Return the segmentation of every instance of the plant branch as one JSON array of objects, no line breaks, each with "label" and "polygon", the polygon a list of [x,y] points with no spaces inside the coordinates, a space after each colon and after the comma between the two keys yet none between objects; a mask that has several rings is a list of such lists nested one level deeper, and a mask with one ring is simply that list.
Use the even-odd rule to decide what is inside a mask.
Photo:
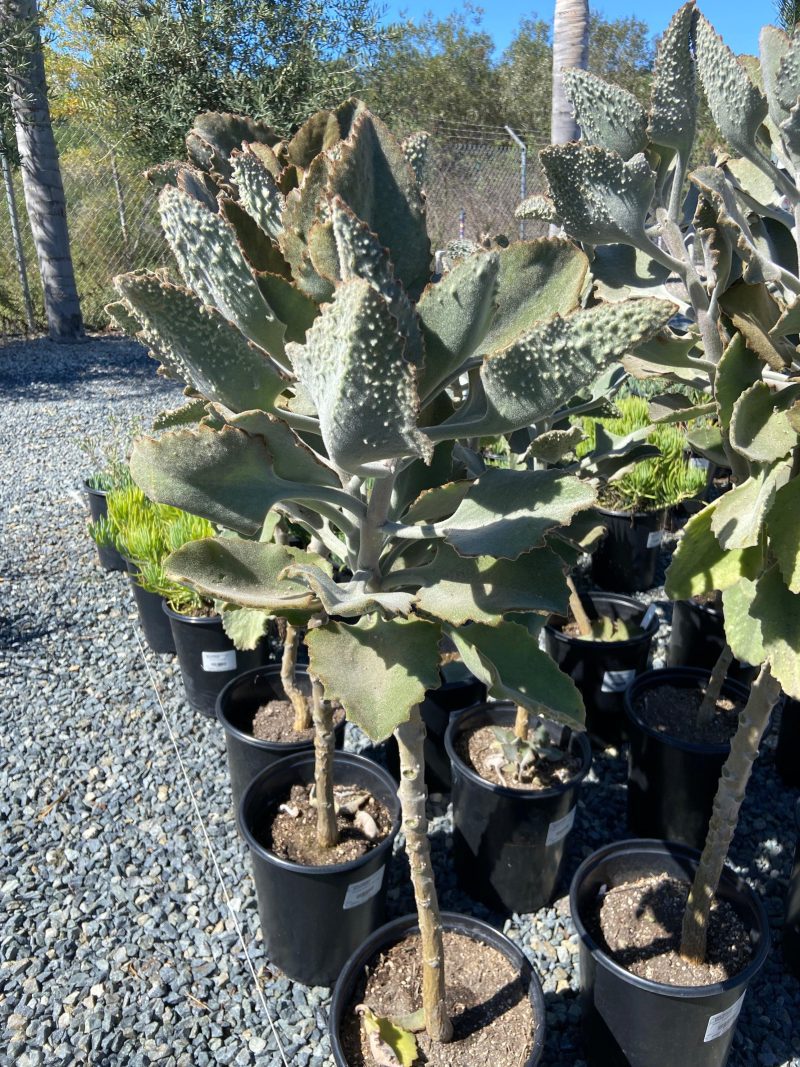
[{"label": "plant branch", "polygon": [[518,704],[516,712],[514,727],[514,736],[520,740],[525,741],[528,739],[529,727],[529,710]]},{"label": "plant branch", "polygon": [[313,718],[315,730],[314,744],[315,754],[315,795],[317,810],[317,843],[323,848],[332,847],[338,843],[338,829],[335,810],[333,772],[335,745],[335,736],[333,726],[333,708],[324,698],[322,687],[318,679],[311,677]]},{"label": "plant branch", "polygon": [[566,581],[569,591],[569,605],[582,636],[590,636],[592,632],[592,625],[588,615],[583,607],[581,600],[571,576],[567,576]]},{"label": "plant branch", "polygon": [[424,746],[425,730],[417,704],[411,710],[408,721],[397,726],[394,733],[399,748],[401,777],[399,790],[406,850],[409,861],[422,942],[423,1006],[426,1030],[431,1040],[443,1042],[451,1040],[454,1031],[445,1005],[445,969],[442,928],[431,860],[427,826],[426,804],[427,794],[424,779]]},{"label": "plant branch", "polygon": [[286,631],[281,666],[281,681],[285,692],[292,705],[295,715],[293,729],[298,733],[310,728],[313,722],[307,699],[296,683],[295,673],[300,634],[299,629],[286,621]]},{"label": "plant branch", "polygon": [[713,669],[701,704],[697,714],[697,727],[706,726],[712,721],[724,682],[729,668],[733,660],[733,653],[729,646],[726,642]]},{"label": "plant branch", "polygon": [[368,590],[375,591],[380,588],[380,556],[384,545],[386,520],[388,515],[395,481],[395,476],[393,472],[387,476],[376,479],[373,484],[365,516],[361,523],[361,533],[357,564],[358,572],[365,577]]},{"label": "plant branch", "polygon": [[746,788],[762,737],[768,725],[772,708],[780,694],[780,684],[772,677],[768,665],[763,665],[752,687],[748,701],[739,718],[739,725],[731,743],[731,750],[722,770],[705,844],[688,899],[683,924],[680,955],[689,961],[700,962],[705,961],[708,921],[711,907],[737,823]]}]

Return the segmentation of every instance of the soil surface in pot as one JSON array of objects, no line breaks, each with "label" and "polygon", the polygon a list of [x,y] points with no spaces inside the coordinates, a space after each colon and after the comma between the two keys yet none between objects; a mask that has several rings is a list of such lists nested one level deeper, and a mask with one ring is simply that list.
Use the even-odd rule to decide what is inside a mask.
[{"label": "soil surface in pot", "polygon": [[[306,741],[313,740],[315,731],[313,726],[301,731],[294,730],[294,710],[289,700],[271,700],[256,711],[252,722],[251,731],[254,738],[276,743]],[[345,718],[344,709],[337,704],[334,708],[334,728]]]},{"label": "soil surface in pot", "polygon": [[307,866],[327,866],[352,861],[372,850],[390,833],[392,826],[391,816],[385,806],[365,790],[353,786],[339,785],[334,788],[334,798],[338,807],[337,822],[339,830],[339,843],[332,848],[321,848],[316,841],[317,811],[312,802],[312,785],[306,786],[298,783],[292,787],[287,797],[267,814],[260,832],[255,831],[260,843],[283,859]]},{"label": "soil surface in pot", "polygon": [[511,770],[492,726],[481,726],[462,733],[456,738],[455,749],[462,761],[487,782],[522,791],[542,790],[567,782],[579,772],[583,764],[581,758],[565,751],[561,760],[552,760],[536,754],[532,765],[524,771],[521,778],[516,777],[515,772]]},{"label": "soil surface in pot", "polygon": [[[445,1044],[431,1042],[426,1033],[416,1034],[419,1053],[418,1062],[431,1067],[472,1067],[488,1063],[495,1067],[517,1067],[525,1062],[531,1049],[534,1020],[527,990],[515,967],[496,949],[462,934],[446,931],[443,935],[447,981],[446,1003],[454,1028],[454,1040]],[[363,1003],[379,1016],[402,1016],[418,1011],[422,1002],[421,944],[419,935],[412,935],[381,953],[370,967],[366,979],[361,979],[342,1021],[340,1037],[350,1067],[374,1067],[375,1062],[355,1008]]]},{"label": "soil surface in pot", "polygon": [[[577,622],[572,621],[561,627],[561,632],[565,635],[575,639],[580,639],[590,642],[612,643],[618,641],[635,639],[641,637],[644,632],[638,624],[629,622],[623,624],[623,628],[619,628],[615,625],[611,634],[604,636],[599,633],[583,635]],[[591,620],[594,622],[599,620]]]},{"label": "soil surface in pot", "polygon": [[741,702],[722,696],[717,700],[715,712],[710,722],[698,728],[697,715],[704,695],[702,690],[665,685],[660,685],[645,691],[636,706],[636,712],[640,719],[653,730],[687,742],[719,744],[728,743],[737,729],[739,714],[744,706]]},{"label": "soil surface in pot", "polygon": [[644,878],[612,888],[604,895],[599,913],[600,939],[613,959],[632,974],[668,985],[701,986],[723,981],[734,976],[746,966],[752,954],[748,931],[728,901],[715,899],[710,913],[706,963],[698,964],[684,960],[679,953],[683,916],[689,889],[689,884],[662,874]]}]

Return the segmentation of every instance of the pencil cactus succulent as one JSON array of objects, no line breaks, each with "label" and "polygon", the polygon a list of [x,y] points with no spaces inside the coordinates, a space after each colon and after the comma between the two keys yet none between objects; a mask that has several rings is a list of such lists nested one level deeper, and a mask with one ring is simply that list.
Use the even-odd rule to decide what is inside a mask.
[{"label": "pencil cactus succulent", "polygon": [[[439,686],[439,641],[447,635],[495,695],[578,726],[584,713],[578,691],[539,648],[529,619],[566,609],[568,593],[559,546],[563,529],[595,500],[594,488],[571,473],[485,469],[465,439],[513,431],[553,412],[612,361],[659,334],[674,310],[662,299],[631,300],[585,308],[588,256],[568,240],[542,239],[466,256],[437,284],[431,284],[431,250],[425,223],[425,200],[405,150],[360,102],[349,102],[337,111],[319,113],[285,143],[232,117],[201,117],[189,138],[193,164],[160,169],[160,213],[184,283],[137,271],[118,279],[117,318],[131,324],[169,373],[182,378],[192,399],[206,402],[200,425],[138,440],[130,467],[149,497],[204,517],[226,531],[179,549],[166,564],[171,577],[242,612],[257,626],[271,615],[308,625],[309,672],[375,741],[396,733],[401,751],[405,829],[426,944],[425,1002],[428,1031],[443,1040],[451,1034],[442,999],[441,942],[425,832],[419,704],[427,689]],[[316,550],[304,552],[261,538],[272,508],[310,534]],[[449,386],[458,379],[467,385],[459,400]]]},{"label": "pencil cactus succulent", "polygon": [[[521,205],[520,213],[557,215],[567,233],[593,247],[593,270],[600,291],[617,297],[671,296],[693,322],[684,336],[645,345],[625,362],[637,376],[663,375],[675,381],[704,381],[717,423],[693,442],[709,457],[733,468],[735,488],[692,518],[667,575],[667,592],[676,598],[722,590],[727,640],[736,657],[761,667],[722,776],[706,845],[684,924],[683,953],[690,958],[703,958],[708,910],[732,836],[752,763],[781,687],[789,696],[800,697],[800,368],[796,342],[800,327],[800,152],[800,38],[769,26],[762,30],[760,60],[734,56],[691,2],[679,9],[660,43],[644,140],[638,105],[617,90],[577,71],[564,81],[585,136],[581,143],[550,147],[541,154],[551,191],[548,199]],[[719,153],[714,165],[687,172],[694,139],[698,73],[714,119],[731,152]],[[687,415],[676,399],[672,418]]]}]

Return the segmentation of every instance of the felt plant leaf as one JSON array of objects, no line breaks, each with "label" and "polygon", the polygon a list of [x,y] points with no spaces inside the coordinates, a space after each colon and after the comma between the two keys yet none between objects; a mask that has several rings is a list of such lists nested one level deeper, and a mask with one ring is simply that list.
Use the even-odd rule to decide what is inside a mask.
[{"label": "felt plant leaf", "polygon": [[405,512],[402,520],[407,524],[436,522],[452,515],[470,489],[472,482],[468,481],[452,482],[423,491]]},{"label": "felt plant leaf", "polygon": [[762,528],[768,513],[775,503],[778,490],[787,483],[791,475],[792,462],[779,462],[770,468],[762,468],[744,482],[736,486],[717,500],[711,527],[723,549],[742,549],[759,544]]},{"label": "felt plant leaf", "polygon": [[797,432],[793,429],[785,410],[781,410],[777,397],[765,382],[759,381],[742,393],[733,405],[730,426],[730,442],[737,452],[756,463],[771,463],[784,457],[797,443]]},{"label": "felt plant leaf", "polygon": [[775,325],[770,329],[769,334],[771,338],[778,338],[800,333],[800,299],[796,299],[794,303],[782,312],[779,319]]},{"label": "felt plant leaf", "polygon": [[796,653],[800,645],[800,594],[791,592],[784,583],[778,566],[772,566],[756,581],[756,593],[751,605],[750,614],[760,625],[765,656],[774,676],[781,685],[785,694],[794,699],[800,699],[800,656]]},{"label": "felt plant leaf", "polygon": [[411,610],[414,599],[413,594],[398,592],[371,592],[364,590],[363,585],[355,582],[337,583],[327,574],[312,565],[299,563],[289,566],[281,576],[296,580],[307,586],[317,597],[329,615],[345,617],[358,617],[378,610],[387,615],[408,615]]},{"label": "felt plant leaf", "polygon": [[202,398],[192,399],[177,408],[164,411],[158,414],[153,421],[152,430],[157,431],[172,428],[178,426],[191,425],[196,423],[206,414],[206,401]]},{"label": "felt plant leaf", "polygon": [[[781,64],[790,47],[790,39],[784,30],[768,25],[762,28],[759,39],[761,68],[770,117],[777,128],[781,125],[793,103],[787,109],[783,103],[781,89]],[[799,87],[795,100],[800,93]]]},{"label": "felt plant leaf", "polygon": [[655,189],[655,174],[643,154],[637,154],[627,161],[617,154],[602,148],[573,142],[565,145],[553,145],[541,151],[540,158],[547,177],[556,212],[568,234],[578,240],[594,244],[611,244],[619,242],[640,245],[646,243],[645,223]]},{"label": "felt plant leaf", "polygon": [[584,435],[580,426],[575,425],[566,430],[551,430],[541,434],[530,443],[529,452],[533,458],[549,464],[554,464],[573,451]]},{"label": "felt plant leaf", "polygon": [[674,295],[667,291],[664,284],[670,273],[669,268],[656,262],[645,252],[624,244],[613,244],[596,247],[591,266],[591,273],[595,291],[599,298],[605,301],[617,302],[634,297],[647,296],[675,300]]},{"label": "felt plant leaf", "polygon": [[707,383],[707,363],[690,354],[696,350],[697,338],[692,335],[685,337],[679,337],[667,331],[662,331],[651,338],[638,345],[634,351],[625,354],[622,358],[623,367],[635,378],[664,377],[672,381],[693,385],[700,388]]},{"label": "felt plant leaf", "polygon": [[715,384],[715,393],[719,410],[719,416],[722,426],[726,428],[730,425],[734,405],[742,394],[755,383],[761,380],[762,364],[758,358],[748,347],[742,334],[737,332],[725,350],[718,365]]},{"label": "felt plant leaf", "polygon": [[515,560],[524,553],[544,544],[546,534],[560,526],[568,524],[576,513],[595,504],[595,490],[583,480],[556,470],[540,471],[514,471],[498,469],[489,469],[475,481],[464,499],[451,517],[436,527],[437,532],[463,556],[487,556]]},{"label": "felt plant leaf", "polygon": [[568,596],[563,563],[559,556],[549,548],[538,548],[524,554],[514,561],[494,559],[490,557],[465,558],[460,556],[447,544],[439,544],[435,559],[426,566],[391,573],[389,579],[392,588],[418,588],[416,610],[459,626],[469,621],[498,624],[505,613],[518,611],[562,614],[567,610]]},{"label": "felt plant leaf", "polygon": [[319,310],[316,304],[297,287],[291,280],[269,270],[257,272],[255,276],[259,287],[267,302],[281,321],[286,324],[286,341],[302,343]]},{"label": "felt plant leaf", "polygon": [[262,637],[266,634],[271,616],[268,612],[256,609],[236,607],[217,600],[215,607],[220,615],[224,631],[231,640],[237,650],[246,651],[255,649]]},{"label": "felt plant leaf", "polygon": [[753,665],[761,664],[766,657],[759,622],[750,614],[757,590],[756,582],[743,578],[723,592],[724,627],[726,640],[736,658],[741,662]]},{"label": "felt plant leaf", "polygon": [[728,467],[728,459],[723,442],[720,427],[712,425],[698,428],[687,433],[687,441],[693,450],[713,463],[721,467]]},{"label": "felt plant leaf", "polygon": [[404,456],[432,456],[432,445],[416,427],[417,401],[414,368],[404,357],[405,340],[381,295],[365,281],[359,279],[343,283],[307,334],[305,346],[292,345],[289,353],[302,383],[308,391],[319,414],[321,431],[328,455],[337,466],[354,474],[370,474],[370,465],[382,460]]},{"label": "felt plant leaf", "polygon": [[361,1023],[367,1038],[371,1056],[377,1067],[413,1067],[418,1055],[417,1043],[413,1033],[403,1028],[389,1018],[377,1016],[365,1005],[358,1005],[356,1011],[361,1015]]},{"label": "felt plant leaf", "polygon": [[800,478],[795,477],[780,489],[775,497],[774,504],[768,515],[767,522],[771,549],[776,559],[784,581],[792,593],[800,593]]},{"label": "felt plant leaf", "polygon": [[688,599],[694,596],[725,590],[743,578],[753,579],[759,574],[763,565],[763,550],[760,545],[741,549],[723,549],[712,529],[712,523],[718,504],[717,500],[690,518],[666,574],[665,590],[671,599]]},{"label": "felt plant leaf", "polygon": [[278,476],[289,481],[334,487],[340,487],[339,479],[326,460],[305,443],[281,418],[259,411],[245,411],[228,419],[231,425],[251,435],[259,435],[266,440],[272,460],[273,469]]},{"label": "felt plant leaf", "polygon": [[282,216],[285,205],[285,197],[278,187],[275,177],[269,170],[261,158],[252,151],[246,149],[234,154],[231,160],[232,176],[237,186],[241,203],[262,230],[273,239],[277,239],[283,229]]},{"label": "felt plant leaf", "polygon": [[488,687],[489,694],[499,700],[508,700],[531,711],[540,712],[544,709],[548,715],[575,728],[582,728],[585,712],[580,693],[570,678],[560,671],[552,659],[538,648],[537,639],[522,625],[505,621],[496,626],[477,624],[448,631],[466,667]]},{"label": "felt plant leaf", "polygon": [[231,171],[229,162],[231,154],[245,142],[261,144],[272,148],[280,141],[279,135],[267,124],[242,115],[219,112],[206,112],[196,116],[186,140],[189,156],[203,169],[216,171],[225,178],[230,177]]},{"label": "felt plant leaf", "polygon": [[288,384],[286,378],[261,350],[247,340],[238,329],[213,307],[203,305],[191,292],[167,282],[155,274],[135,273],[118,277],[115,281],[116,287],[135,314],[144,330],[144,341],[154,337],[158,356],[189,385],[209,399],[237,412],[257,408],[272,410],[277,397]]},{"label": "felt plant leaf", "polygon": [[673,16],[658,45],[653,75],[648,135],[654,143],[676,149],[686,161],[693,145],[696,122],[697,100],[695,65],[690,42],[696,10],[694,3],[685,3]]},{"label": "felt plant leaf", "polygon": [[682,394],[663,393],[650,402],[649,406],[650,418],[656,423],[688,422],[696,418],[716,413],[716,405],[713,401],[693,405],[689,403],[686,396]]},{"label": "felt plant leaf", "polygon": [[362,617],[357,623],[350,625],[333,622],[311,630],[307,636],[311,672],[323,683],[326,699],[339,701],[345,709],[349,720],[356,723],[377,743],[388,737],[398,725],[408,720],[411,708],[423,700],[426,690],[438,688],[441,683],[438,670],[440,630],[437,624],[417,619],[399,619],[383,620],[374,615]]},{"label": "felt plant leaf", "polygon": [[545,196],[539,194],[526,198],[515,210],[515,217],[519,219],[535,219],[554,223],[558,223],[558,217],[552,200]]},{"label": "felt plant leaf", "polygon": [[321,611],[321,604],[303,583],[281,576],[287,567],[298,562],[308,562],[323,569],[329,566],[320,556],[293,547],[224,537],[216,537],[189,542],[168,557],[165,563],[165,571],[170,579],[194,589],[202,595],[244,608],[251,608],[295,622],[304,623],[314,614]]},{"label": "felt plant leaf", "polygon": [[618,86],[609,84],[585,70],[574,68],[563,71],[563,87],[586,142],[617,153],[625,160],[647,149],[647,115],[644,109],[632,94]]},{"label": "felt plant leaf", "polygon": [[249,266],[242,255],[233,230],[223,217],[208,210],[190,197],[173,187],[166,187],[159,197],[159,208],[163,229],[184,278],[203,303],[214,307],[251,341],[280,360],[283,355],[285,327],[266,302]]}]

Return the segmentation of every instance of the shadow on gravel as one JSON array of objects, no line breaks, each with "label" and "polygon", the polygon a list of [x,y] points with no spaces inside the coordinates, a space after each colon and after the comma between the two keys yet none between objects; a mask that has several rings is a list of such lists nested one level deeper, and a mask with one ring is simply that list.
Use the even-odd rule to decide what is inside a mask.
[{"label": "shadow on gravel", "polygon": [[127,338],[101,335],[91,337],[82,344],[57,344],[46,338],[0,341],[0,396],[10,399],[58,400],[70,396],[77,385],[92,384],[111,386],[118,382],[125,391],[115,393],[116,398],[139,394],[139,385],[152,396],[154,390],[169,394],[177,394],[177,384],[156,376],[156,362],[149,358],[143,346]]},{"label": "shadow on gravel", "polygon": [[0,615],[0,650],[6,651],[19,648],[28,643],[42,638],[57,630],[66,629],[63,620],[51,627],[46,627],[39,624],[31,624],[26,622],[26,617],[22,614],[14,616]]}]

